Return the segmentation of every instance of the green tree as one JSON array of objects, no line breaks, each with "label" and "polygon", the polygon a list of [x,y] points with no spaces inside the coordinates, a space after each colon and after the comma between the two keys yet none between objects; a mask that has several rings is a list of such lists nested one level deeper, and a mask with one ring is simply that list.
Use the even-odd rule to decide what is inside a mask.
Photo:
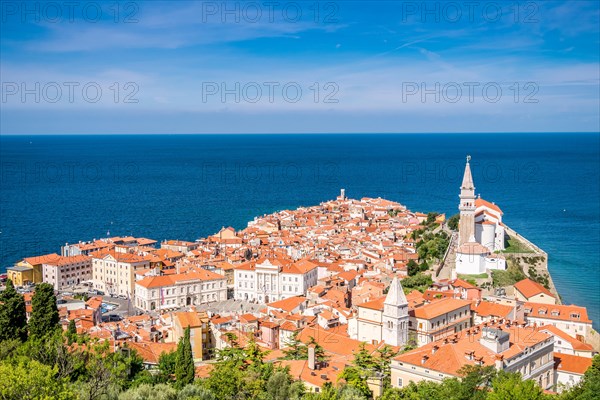
[{"label": "green tree", "polygon": [[423,292],[430,287],[433,281],[430,275],[422,273],[415,274],[417,275],[405,278],[401,281],[403,288],[409,291],[413,289],[419,290],[419,291]]},{"label": "green tree", "polygon": [[301,381],[295,381],[290,385],[289,392],[289,396],[290,400],[299,400],[303,398],[306,393],[306,388],[303,382]]},{"label": "green tree", "polygon": [[177,400],[217,400],[217,398],[212,392],[205,388],[195,384],[191,384],[186,386],[179,392],[177,396]]},{"label": "green tree", "polygon": [[0,295],[0,341],[15,339],[25,341],[27,337],[27,328],[26,309],[24,299],[22,295],[16,292],[13,285],[12,280],[8,279],[6,284],[6,288]]},{"label": "green tree", "polygon": [[454,378],[455,379],[447,379],[440,383],[424,380],[417,383],[411,382],[403,388],[388,388],[382,395],[381,400],[397,400],[401,399],[422,400],[443,400],[450,399],[455,400],[458,398],[456,394],[457,390],[461,382]]},{"label": "green tree", "polygon": [[364,342],[360,344],[359,351],[354,355],[354,359],[351,366],[344,368],[343,372],[340,374],[340,378],[344,379],[348,385],[354,388],[364,396],[368,398],[372,396],[372,391],[368,388],[367,379],[375,374],[377,369],[377,362],[367,349]]},{"label": "green tree", "polygon": [[58,327],[59,321],[59,317],[54,289],[52,285],[45,283],[38,285],[32,298],[32,311],[29,323],[29,332],[32,337],[42,338],[54,332]]},{"label": "green tree", "polygon": [[81,356],[81,351],[69,349],[66,345],[63,332],[57,329],[53,333],[48,335],[43,338],[31,337],[19,347],[18,354],[51,367],[57,366],[58,370],[58,378],[68,378],[72,381],[77,380],[80,374],[85,371],[85,361]]},{"label": "green tree", "polygon": [[66,335],[67,336],[69,345],[76,341],[77,337],[77,333],[75,321],[76,320],[72,319],[69,322],[67,330]]},{"label": "green tree", "polygon": [[521,375],[517,373],[509,373],[502,371],[492,380],[492,391],[487,394],[487,400],[539,400],[548,398],[543,393],[542,389],[532,380],[522,380]]},{"label": "green tree", "polygon": [[192,349],[190,341],[190,328],[189,326],[184,330],[184,335],[180,340],[177,347],[175,371],[176,381],[177,387],[182,388],[188,384],[193,383],[194,379],[195,371]]},{"label": "green tree", "polygon": [[82,355],[85,365],[85,371],[79,378],[77,386],[80,400],[93,400],[102,399],[115,394],[124,389],[128,389],[135,380],[137,376],[143,369],[143,361],[136,352],[125,347],[117,348],[116,351],[111,351],[108,340],[103,342],[91,344]]},{"label": "green tree", "polygon": [[377,370],[381,373],[383,378],[384,388],[391,386],[391,359],[398,354],[393,351],[392,347],[386,344],[384,347],[377,350],[378,355],[376,359],[377,366]]},{"label": "green tree", "polygon": [[165,382],[170,381],[175,374],[177,356],[177,352],[173,351],[169,352],[162,352],[159,357],[158,364],[159,372],[157,380],[161,382]]},{"label": "green tree", "polygon": [[413,276],[417,274],[418,273],[420,269],[418,263],[412,259],[408,261],[407,266],[407,273],[409,276]]},{"label": "green tree", "polygon": [[429,212],[427,215],[426,223],[427,225],[431,225],[435,223],[435,220],[439,214],[440,213],[434,212]]},{"label": "green tree", "polygon": [[148,384],[143,384],[138,387],[127,390],[119,395],[119,400],[177,400],[177,391],[171,387],[165,384],[158,384],[153,386]]},{"label": "green tree", "polygon": [[272,400],[286,400],[290,397],[289,394],[290,384],[291,378],[287,372],[288,371],[278,371],[273,374],[268,380],[266,384],[267,393]]},{"label": "green tree", "polygon": [[51,367],[25,357],[19,357],[12,360],[5,360],[0,362],[0,398],[4,400],[75,400],[76,396],[70,389],[67,383],[66,379],[57,378],[57,367]]},{"label": "green tree", "polygon": [[453,231],[457,231],[458,229],[459,222],[460,218],[460,214],[456,214],[452,216],[447,220],[447,227]]},{"label": "green tree", "polygon": [[492,380],[496,378],[497,372],[494,366],[486,366],[466,365],[457,372],[462,378],[460,383],[461,383],[456,392],[456,398],[462,400],[480,399],[482,400],[486,399],[487,391],[491,384]]},{"label": "green tree", "polygon": [[340,387],[337,394],[337,399],[342,400],[365,400],[371,397],[367,395],[360,389],[350,385],[345,385]]},{"label": "green tree", "polygon": [[286,346],[283,350],[284,357],[283,358],[287,360],[296,360],[307,359],[307,350],[305,345],[298,339],[299,331],[294,331],[289,339],[285,342]]}]

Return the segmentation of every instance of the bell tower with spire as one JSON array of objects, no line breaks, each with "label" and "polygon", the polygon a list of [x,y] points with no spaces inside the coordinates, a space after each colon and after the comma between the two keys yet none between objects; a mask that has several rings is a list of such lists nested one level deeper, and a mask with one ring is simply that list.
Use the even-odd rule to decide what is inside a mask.
[{"label": "bell tower with spire", "polygon": [[408,323],[409,319],[408,312],[408,303],[401,284],[396,276],[390,285],[388,293],[384,302],[383,319],[382,339],[387,344],[394,346],[404,346],[408,341]]},{"label": "bell tower with spire", "polygon": [[474,216],[476,207],[475,206],[475,189],[471,172],[470,165],[471,156],[468,155],[466,159],[466,163],[459,199],[460,197],[459,209],[460,213],[459,226],[459,246],[470,241],[475,241],[475,227]]}]

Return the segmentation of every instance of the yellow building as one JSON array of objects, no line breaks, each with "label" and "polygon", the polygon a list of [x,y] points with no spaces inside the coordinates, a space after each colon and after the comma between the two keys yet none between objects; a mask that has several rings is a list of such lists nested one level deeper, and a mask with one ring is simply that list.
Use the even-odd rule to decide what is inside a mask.
[{"label": "yellow building", "polygon": [[190,327],[190,339],[194,361],[198,362],[209,358],[209,351],[212,346],[211,344],[208,315],[204,312],[199,312],[192,311],[190,312],[178,312],[173,314],[173,322],[174,340],[177,344],[184,335],[185,328]]},{"label": "yellow building", "polygon": [[15,286],[23,286],[30,283],[34,282],[34,270],[32,267],[20,266],[7,267],[7,278],[10,279]]},{"label": "yellow building", "polygon": [[[7,268],[7,276],[12,279],[14,284],[18,286],[21,286],[27,283],[39,283],[43,282],[43,264],[53,264],[59,261],[62,257],[55,253],[25,258],[19,262],[15,264],[15,267]],[[14,279],[10,277],[11,275],[15,278]]]}]

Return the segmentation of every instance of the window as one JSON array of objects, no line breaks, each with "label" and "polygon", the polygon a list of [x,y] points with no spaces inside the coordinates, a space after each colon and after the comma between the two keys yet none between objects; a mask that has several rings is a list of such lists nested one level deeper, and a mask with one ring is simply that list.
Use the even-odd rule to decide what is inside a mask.
[{"label": "window", "polygon": [[398,386],[401,387],[403,386],[403,382],[402,378],[398,378]]}]

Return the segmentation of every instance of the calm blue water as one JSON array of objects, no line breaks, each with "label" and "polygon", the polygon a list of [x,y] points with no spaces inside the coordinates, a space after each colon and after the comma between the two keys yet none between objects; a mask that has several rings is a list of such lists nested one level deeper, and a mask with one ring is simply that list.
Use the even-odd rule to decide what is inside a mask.
[{"label": "calm blue water", "polygon": [[549,253],[551,274],[565,302],[586,305],[596,327],[600,321],[600,143],[598,134],[570,134],[400,135],[339,135],[59,136],[1,136],[0,251],[0,271],[22,257],[59,251],[62,244],[112,235],[136,235],[161,240],[168,238],[191,240],[214,233],[223,226],[242,228],[255,216],[282,209],[315,204],[335,197],[343,187],[349,197],[378,196],[401,202],[416,211],[441,211],[452,215],[456,212],[459,188],[466,154],[471,154],[476,190],[485,199],[496,202],[504,211],[504,221]]}]

